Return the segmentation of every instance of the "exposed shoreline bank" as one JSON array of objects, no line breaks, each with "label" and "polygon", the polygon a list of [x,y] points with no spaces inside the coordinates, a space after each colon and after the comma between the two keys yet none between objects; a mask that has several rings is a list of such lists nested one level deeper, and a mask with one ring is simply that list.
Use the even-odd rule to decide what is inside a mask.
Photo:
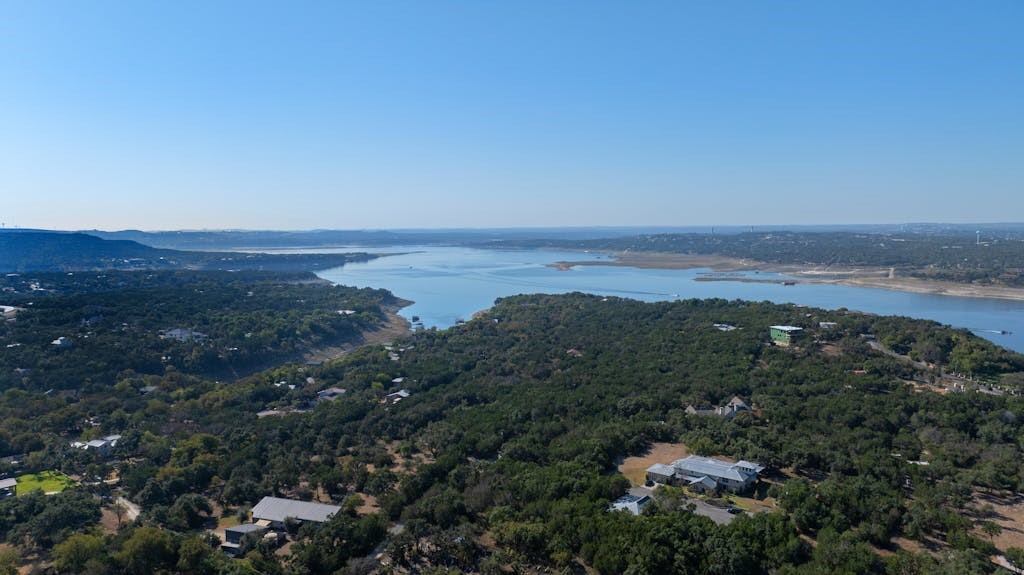
[{"label": "exposed shoreline bank", "polygon": [[416,302],[396,297],[396,301],[382,306],[385,317],[385,321],[382,325],[362,333],[358,340],[344,343],[319,346],[301,353],[298,360],[306,364],[319,364],[340,358],[364,346],[381,344],[389,342],[398,337],[402,337],[413,333],[412,324],[398,313],[402,309]]},{"label": "exposed shoreline bank", "polygon": [[1024,289],[998,286],[982,286],[945,281],[898,277],[889,268],[842,268],[777,264],[721,256],[680,254],[652,252],[600,252],[609,256],[606,260],[560,261],[548,265],[560,270],[569,270],[577,266],[612,266],[654,269],[685,269],[706,268],[718,273],[751,272],[756,271],[787,274],[791,277],[784,280],[776,279],[708,275],[695,281],[728,281],[750,283],[832,284],[885,289],[913,293],[1017,301],[1024,301]]}]

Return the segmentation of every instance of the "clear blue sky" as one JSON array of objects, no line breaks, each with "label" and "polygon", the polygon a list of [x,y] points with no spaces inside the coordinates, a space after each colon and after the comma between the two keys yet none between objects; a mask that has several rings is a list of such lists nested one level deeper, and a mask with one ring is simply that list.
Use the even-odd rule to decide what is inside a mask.
[{"label": "clear blue sky", "polygon": [[1024,220],[1024,1],[746,2],[448,1],[388,2],[177,1],[0,1],[0,220],[10,225],[65,229],[273,228],[277,229],[497,226],[748,224]]}]

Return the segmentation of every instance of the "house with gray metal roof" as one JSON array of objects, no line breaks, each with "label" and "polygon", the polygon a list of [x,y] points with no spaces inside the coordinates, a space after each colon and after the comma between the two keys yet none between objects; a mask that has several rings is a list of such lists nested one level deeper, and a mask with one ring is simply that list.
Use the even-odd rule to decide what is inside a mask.
[{"label": "house with gray metal roof", "polygon": [[263,498],[252,510],[253,522],[266,521],[273,527],[279,529],[284,527],[286,519],[291,518],[298,521],[307,522],[324,523],[341,510],[339,506],[274,497],[268,497]]},{"label": "house with gray metal roof", "polygon": [[224,542],[221,545],[221,549],[231,556],[237,556],[241,551],[243,537],[253,532],[258,535],[262,534],[270,528],[265,525],[261,525],[253,523],[248,523],[225,528]]},{"label": "house with gray metal roof", "polygon": [[692,490],[705,493],[713,491],[718,488],[718,484],[716,480],[706,475],[700,476],[686,476],[686,486]]},{"label": "house with gray metal roof", "polygon": [[764,468],[755,464],[744,461],[742,465],[694,455],[673,462],[672,466],[676,469],[676,475],[688,483],[694,482],[693,480],[705,477],[714,481],[718,489],[735,492],[747,490],[757,481],[758,475]]},{"label": "house with gray metal roof", "polygon": [[737,492],[744,491],[752,487],[765,467],[749,461],[742,461],[735,463],[697,456],[691,456],[675,461],[671,465],[655,464],[648,468],[646,477],[653,482],[687,487],[699,491],[708,491],[719,490]]},{"label": "house with gray metal roof", "polygon": [[656,483],[671,483],[676,473],[676,469],[670,465],[655,463],[646,470],[646,477],[647,479]]}]

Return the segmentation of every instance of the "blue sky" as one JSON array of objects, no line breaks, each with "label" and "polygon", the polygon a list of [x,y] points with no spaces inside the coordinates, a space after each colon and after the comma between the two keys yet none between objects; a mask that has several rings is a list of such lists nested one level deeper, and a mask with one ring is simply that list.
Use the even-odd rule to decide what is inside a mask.
[{"label": "blue sky", "polygon": [[63,229],[304,228],[871,223],[918,221],[972,222],[1024,219],[1024,1],[963,2],[601,2],[597,1],[243,2],[0,1],[0,221],[12,225]]}]

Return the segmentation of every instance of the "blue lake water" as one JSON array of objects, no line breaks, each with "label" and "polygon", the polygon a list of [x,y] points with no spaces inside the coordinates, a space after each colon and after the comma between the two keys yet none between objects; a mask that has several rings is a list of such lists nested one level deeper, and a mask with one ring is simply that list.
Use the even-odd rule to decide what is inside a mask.
[{"label": "blue lake water", "polygon": [[[1024,352],[1024,302],[907,293],[881,289],[825,284],[801,284],[790,286],[769,283],[715,282],[695,282],[707,269],[669,270],[605,266],[580,266],[566,272],[545,265],[562,260],[580,261],[608,258],[604,255],[540,250],[485,250],[457,247],[400,247],[369,250],[378,253],[407,252],[319,272],[321,277],[340,284],[387,289],[399,297],[416,302],[400,312],[407,319],[417,316],[426,327],[446,328],[493,304],[496,298],[528,293],[564,293],[574,291],[652,301],[711,297],[800,304],[830,309],[845,308],[886,315],[900,315],[934,320],[944,324],[970,329],[979,335],[1005,347]],[[749,277],[779,278],[784,276],[763,272]],[[321,251],[367,251],[363,247]],[[1013,332],[1009,334],[992,333],[1000,330]]]}]

